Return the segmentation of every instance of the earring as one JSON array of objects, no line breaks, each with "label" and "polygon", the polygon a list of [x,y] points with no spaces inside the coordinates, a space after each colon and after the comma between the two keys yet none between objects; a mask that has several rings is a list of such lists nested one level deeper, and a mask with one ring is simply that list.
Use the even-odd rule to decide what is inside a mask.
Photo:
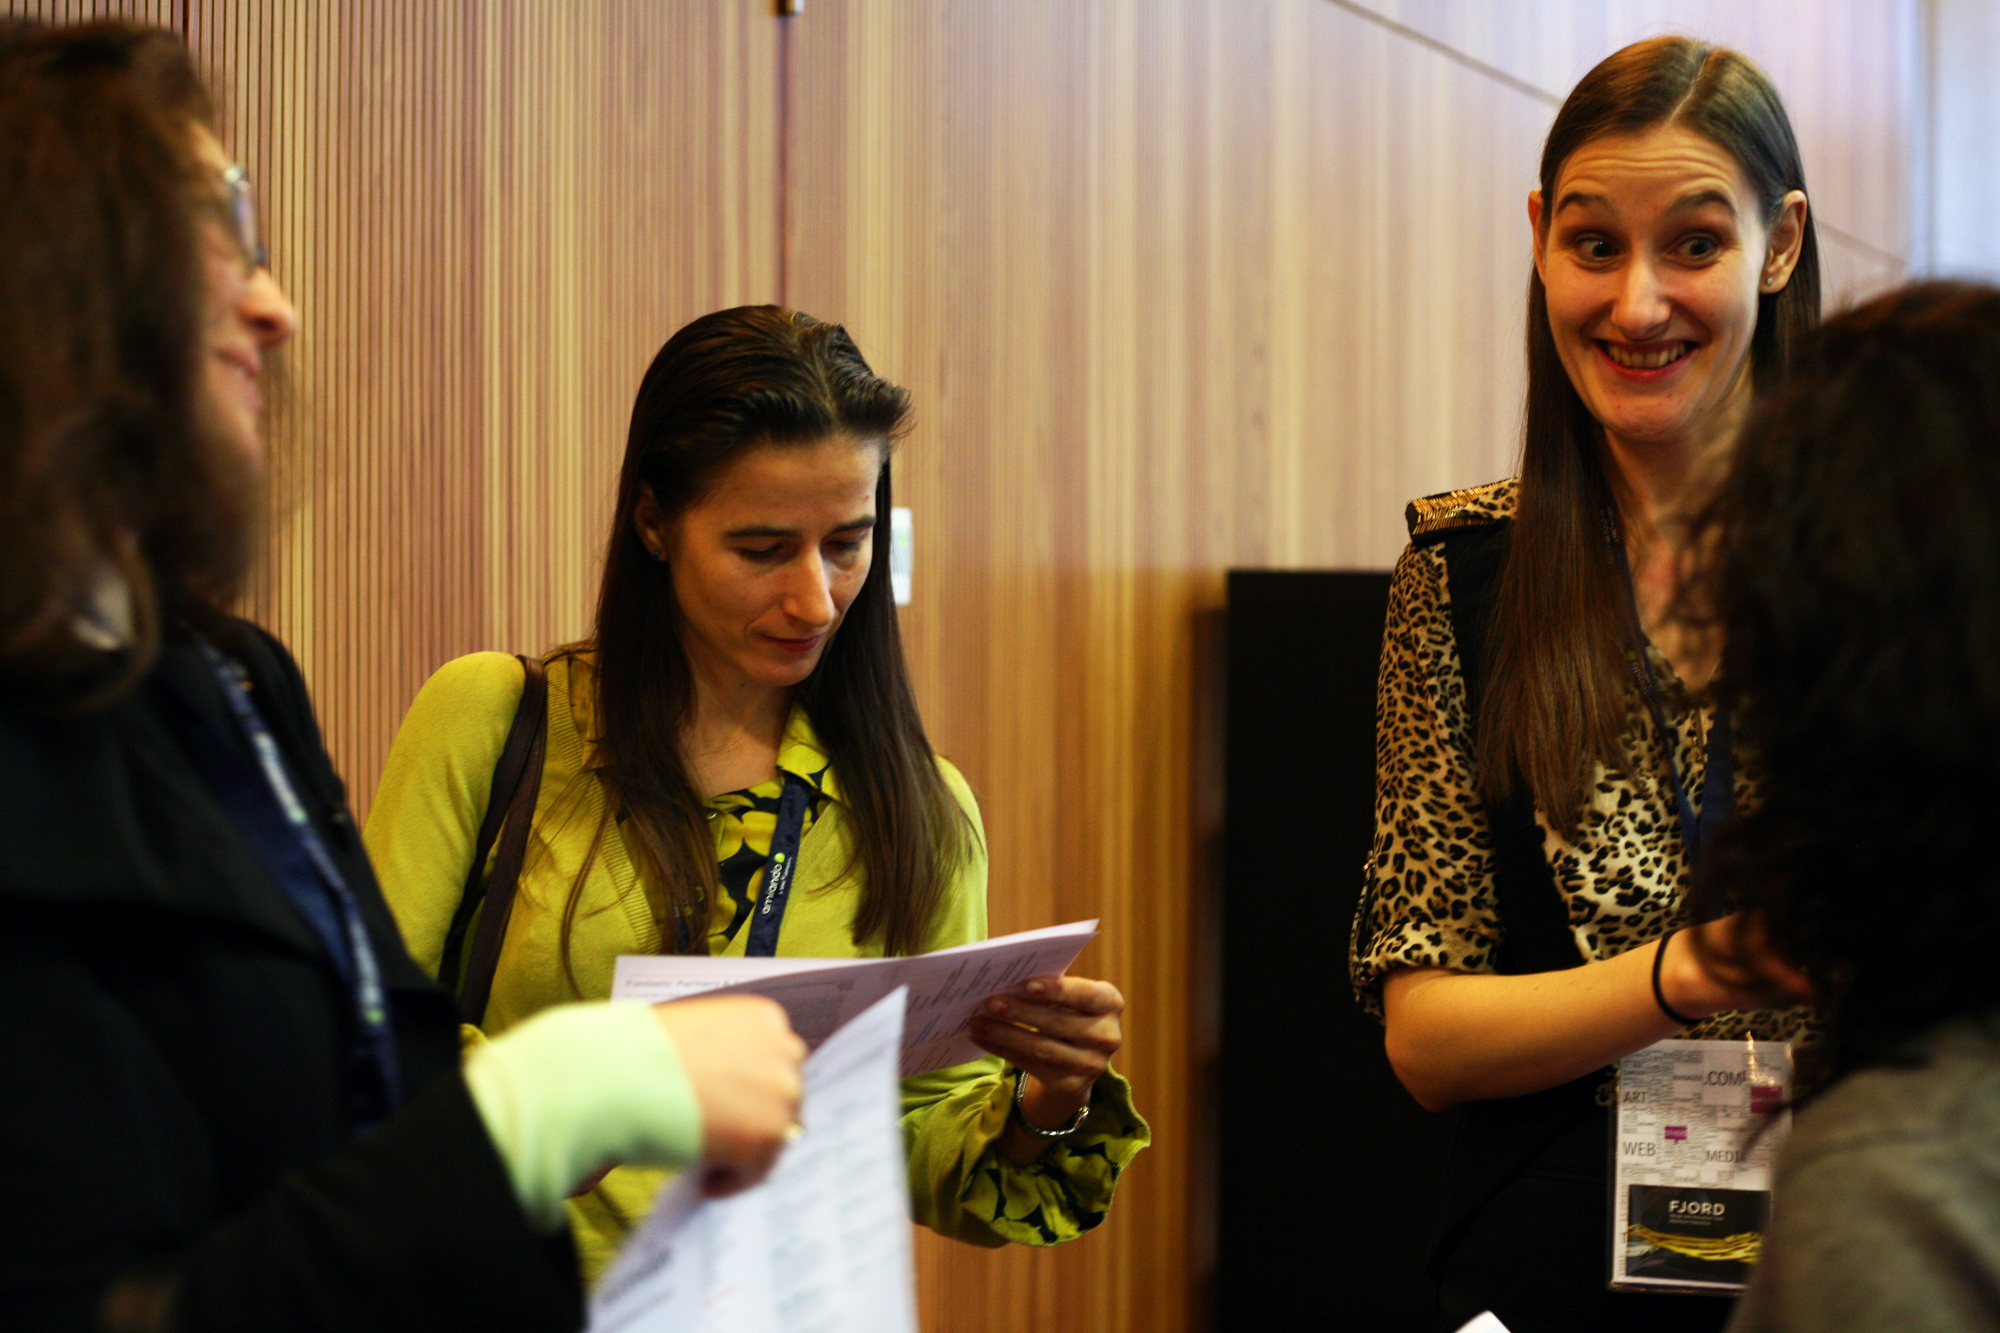
[{"label": "earring", "polygon": [[646,548],[648,556],[655,562],[663,562],[667,559],[665,550],[648,545]]}]

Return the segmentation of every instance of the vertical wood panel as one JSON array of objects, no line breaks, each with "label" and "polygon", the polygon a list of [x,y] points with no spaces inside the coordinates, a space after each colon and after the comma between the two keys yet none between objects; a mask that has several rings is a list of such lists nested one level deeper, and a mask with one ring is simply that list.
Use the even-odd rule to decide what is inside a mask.
[{"label": "vertical wood panel", "polygon": [[190,38],[223,90],[225,134],[260,186],[276,273],[300,308],[303,326],[289,357],[295,392],[275,424],[280,521],[248,609],[291,643],[311,679],[332,750],[364,812],[393,729],[424,677],[446,658],[477,649],[533,650],[585,632],[631,398],[647,360],[673,328],[710,308],[773,298],[777,257],[775,28],[761,0],[607,0],[549,5],[194,0]]}]

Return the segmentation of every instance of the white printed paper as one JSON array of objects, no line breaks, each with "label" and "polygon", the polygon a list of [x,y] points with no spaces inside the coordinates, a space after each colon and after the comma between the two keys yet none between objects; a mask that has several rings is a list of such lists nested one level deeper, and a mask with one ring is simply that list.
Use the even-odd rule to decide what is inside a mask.
[{"label": "white printed paper", "polygon": [[1480,1314],[1459,1329],[1457,1333],[1509,1333],[1505,1325],[1489,1310]]},{"label": "white printed paper", "polygon": [[623,1247],[592,1302],[590,1333],[917,1333],[897,1067],[907,993],[898,988],[827,1039],[805,1064],[802,1133],[760,1186],[728,1199],[702,1200],[699,1167],[679,1174],[663,1189],[653,1211]]},{"label": "white printed paper", "polygon": [[1611,1282],[1616,1286],[1728,1292],[1741,1290],[1767,1227],[1773,1169],[1790,1127],[1791,1053],[1788,1044],[1750,1040],[1711,1041],[1666,1040],[1619,1061],[1612,1178]]},{"label": "white printed paper", "polygon": [[764,995],[784,1005],[794,1030],[814,1049],[851,1018],[900,986],[910,994],[900,1070],[905,1078],[982,1058],[986,1053],[970,1040],[966,1028],[986,999],[1033,978],[1062,974],[1097,931],[1096,919],[1015,934],[911,957],[868,959],[758,958],[702,956],[618,956],[611,998],[663,1002],[723,991]]}]

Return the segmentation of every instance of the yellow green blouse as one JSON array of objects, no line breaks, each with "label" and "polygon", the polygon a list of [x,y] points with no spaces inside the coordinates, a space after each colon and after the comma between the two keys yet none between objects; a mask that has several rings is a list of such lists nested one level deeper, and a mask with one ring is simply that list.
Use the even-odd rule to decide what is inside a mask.
[{"label": "yellow green blouse", "polygon": [[[641,879],[599,783],[589,659],[557,654],[549,660],[548,743],[536,816],[489,1003],[486,1030],[495,1034],[554,1004],[608,996],[616,956],[662,952],[662,940]],[[1012,1072],[996,1057],[903,1081],[903,1118],[914,1219],[943,1234],[977,1244],[1051,1244],[1077,1236],[1103,1220],[1119,1173],[1150,1139],[1123,1079],[1112,1072],[1099,1081],[1085,1125],[1031,1166],[1015,1167],[992,1147],[1007,1121]],[[412,955],[436,976],[497,760],[523,689],[523,670],[510,654],[480,653],[450,661],[423,687],[394,743],[364,832],[367,845]],[[781,956],[848,957],[880,954],[879,945],[856,946],[850,933],[861,890],[838,781],[802,710],[793,711],[781,743],[778,768],[807,779],[815,789],[778,950]],[[710,952],[741,956],[748,941],[742,922],[760,889],[783,778],[775,774],[767,783],[709,801],[724,889],[711,916]],[[594,1281],[626,1233],[646,1213],[665,1173],[619,1168],[569,1208],[586,1274]],[[986,938],[984,835],[940,908],[927,950]],[[978,831],[978,805],[957,769],[940,759],[941,772]],[[571,916],[567,967],[560,941],[570,893],[581,875],[582,889]]]}]

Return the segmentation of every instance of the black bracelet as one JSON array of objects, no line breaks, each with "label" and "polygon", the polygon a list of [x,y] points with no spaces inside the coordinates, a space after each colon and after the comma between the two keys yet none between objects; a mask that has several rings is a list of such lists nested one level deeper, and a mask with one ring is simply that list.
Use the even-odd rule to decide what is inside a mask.
[{"label": "black bracelet", "polygon": [[1015,1123],[1032,1136],[1044,1139],[1057,1139],[1066,1138],[1080,1128],[1091,1110],[1091,1098],[1087,1096],[1084,1103],[1069,1122],[1063,1126],[1052,1130],[1036,1125],[1026,1117],[1023,1106],[1026,1072],[1017,1068],[1015,1074],[1012,1098],[1011,1117]]},{"label": "black bracelet", "polygon": [[1671,1020],[1682,1027],[1692,1026],[1697,1020],[1683,1015],[1670,1006],[1665,998],[1662,982],[1662,969],[1666,945],[1680,929],[1676,928],[1661,938],[1657,947],[1651,974],[1653,996],[1660,1011]]}]

